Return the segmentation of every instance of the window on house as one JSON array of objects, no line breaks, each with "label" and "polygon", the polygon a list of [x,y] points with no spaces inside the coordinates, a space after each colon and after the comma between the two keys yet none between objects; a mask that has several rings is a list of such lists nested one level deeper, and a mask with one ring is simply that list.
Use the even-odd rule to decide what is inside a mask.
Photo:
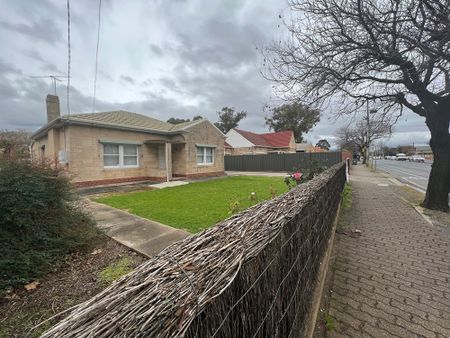
[{"label": "window on house", "polygon": [[212,164],[214,163],[214,148],[210,147],[197,147],[197,164],[201,165]]},{"label": "window on house", "polygon": [[106,144],[104,144],[104,151],[103,155],[105,167],[138,167],[138,145]]}]

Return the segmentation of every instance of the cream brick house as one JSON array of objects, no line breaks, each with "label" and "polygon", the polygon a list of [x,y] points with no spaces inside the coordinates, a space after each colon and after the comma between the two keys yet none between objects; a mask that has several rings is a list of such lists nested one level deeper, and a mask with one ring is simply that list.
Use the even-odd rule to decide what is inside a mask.
[{"label": "cream brick house", "polygon": [[205,119],[179,124],[172,124],[139,114],[123,111],[117,111],[60,116],[58,96],[47,95],[47,124],[32,134],[32,156],[34,160],[50,160],[66,167],[74,182],[80,186],[84,186],[146,180],[170,180],[174,177],[187,177],[185,178],[222,175],[224,171],[224,135],[211,123]]}]

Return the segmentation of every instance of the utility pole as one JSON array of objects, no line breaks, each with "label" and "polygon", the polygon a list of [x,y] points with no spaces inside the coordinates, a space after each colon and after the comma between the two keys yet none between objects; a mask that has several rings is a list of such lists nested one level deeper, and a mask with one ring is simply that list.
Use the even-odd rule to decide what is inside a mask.
[{"label": "utility pole", "polygon": [[369,104],[367,99],[366,104],[366,112],[367,124],[366,147],[366,164],[369,165],[369,158],[370,140],[370,121],[369,108]]}]

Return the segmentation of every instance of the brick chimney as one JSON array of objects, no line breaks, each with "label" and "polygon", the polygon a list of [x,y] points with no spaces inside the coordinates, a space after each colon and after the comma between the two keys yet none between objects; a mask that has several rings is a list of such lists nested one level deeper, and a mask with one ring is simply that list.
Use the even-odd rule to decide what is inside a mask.
[{"label": "brick chimney", "polygon": [[60,117],[60,110],[59,97],[54,95],[53,95],[48,94],[46,99],[47,115],[47,121],[48,123]]}]

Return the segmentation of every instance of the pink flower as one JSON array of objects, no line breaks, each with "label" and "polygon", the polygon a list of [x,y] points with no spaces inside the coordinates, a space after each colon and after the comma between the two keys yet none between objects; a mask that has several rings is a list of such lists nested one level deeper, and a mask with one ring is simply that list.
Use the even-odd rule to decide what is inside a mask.
[{"label": "pink flower", "polygon": [[302,173],[298,172],[292,174],[292,178],[296,181],[300,181],[302,178]]}]

